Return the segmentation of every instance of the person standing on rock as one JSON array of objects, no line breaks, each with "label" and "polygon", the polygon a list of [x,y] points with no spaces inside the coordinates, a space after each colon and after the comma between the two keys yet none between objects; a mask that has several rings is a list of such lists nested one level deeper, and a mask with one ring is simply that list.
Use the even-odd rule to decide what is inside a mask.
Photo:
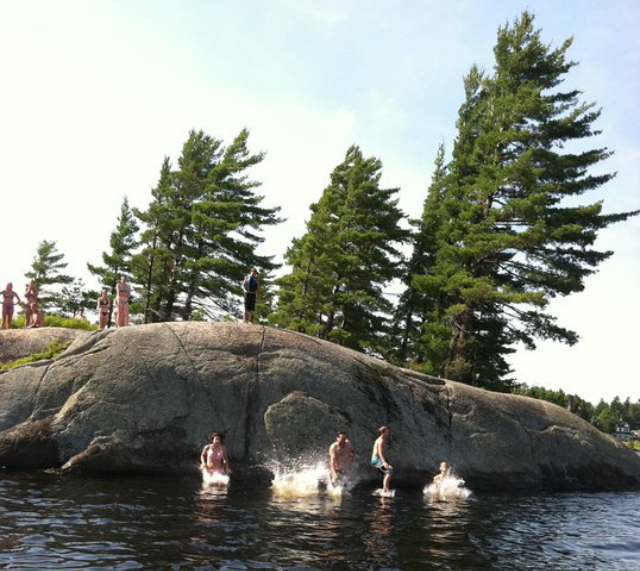
[{"label": "person standing on rock", "polygon": [[37,301],[38,293],[37,288],[32,280],[27,286],[25,293],[26,301],[24,310],[25,316],[25,328],[28,328],[30,325],[32,316],[31,305]]},{"label": "person standing on rock", "polygon": [[356,453],[354,448],[348,439],[345,431],[340,431],[337,436],[336,442],[332,444],[329,450],[329,461],[331,482],[334,487],[342,484],[346,478],[350,470],[352,461]]},{"label": "person standing on rock", "polygon": [[20,298],[16,292],[12,290],[13,286],[12,283],[8,283],[6,289],[1,292],[0,293],[3,297],[2,306],[2,329],[10,329],[14,310],[14,296],[17,300],[17,304],[21,303]]},{"label": "person standing on rock", "polygon": [[222,433],[214,432],[212,436],[212,443],[205,446],[202,451],[201,456],[201,467],[206,470],[211,474],[227,475],[230,472],[228,459],[226,449],[222,442],[223,438]]},{"label": "person standing on rock", "polygon": [[390,483],[393,471],[393,467],[387,461],[385,453],[390,433],[390,429],[386,426],[382,426],[379,430],[380,435],[375,441],[372,453],[371,462],[371,466],[379,470],[384,474],[383,483],[383,494],[390,494]]},{"label": "person standing on rock", "polygon": [[129,303],[131,296],[131,287],[127,282],[126,277],[122,276],[117,288],[117,298],[118,314],[117,323],[118,327],[129,326]]},{"label": "person standing on rock", "polygon": [[111,306],[111,300],[108,295],[107,290],[103,290],[102,294],[97,303],[97,309],[99,313],[99,329],[103,330],[106,328],[108,321],[109,310]]},{"label": "person standing on rock", "polygon": [[251,323],[252,321],[256,306],[257,298],[260,286],[257,268],[253,267],[249,275],[245,277],[243,284],[244,298],[244,323]]}]

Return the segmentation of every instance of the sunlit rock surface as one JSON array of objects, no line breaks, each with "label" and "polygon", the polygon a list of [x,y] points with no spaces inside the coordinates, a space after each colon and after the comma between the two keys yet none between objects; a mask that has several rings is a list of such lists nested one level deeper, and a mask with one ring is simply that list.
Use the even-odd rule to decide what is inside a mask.
[{"label": "sunlit rock surface", "polygon": [[161,473],[195,471],[200,451],[214,430],[228,430],[226,443],[235,478],[265,477],[274,462],[290,463],[325,458],[337,431],[345,428],[358,453],[360,481],[380,481],[379,475],[367,465],[379,425],[390,425],[393,436],[388,455],[395,469],[394,484],[422,486],[434,476],[442,459],[448,461],[471,489],[640,489],[640,458],[574,415],[554,405],[529,398],[494,393],[414,373],[318,339],[268,327],[235,324],[165,323],[80,335],[58,361],[33,364],[0,374],[0,466],[12,469],[60,467],[65,471]]}]

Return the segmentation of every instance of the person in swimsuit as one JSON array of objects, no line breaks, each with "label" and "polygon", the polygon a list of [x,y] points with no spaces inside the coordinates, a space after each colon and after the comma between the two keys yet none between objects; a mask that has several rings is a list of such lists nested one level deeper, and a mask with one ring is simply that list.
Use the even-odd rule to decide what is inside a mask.
[{"label": "person in swimsuit", "polygon": [[108,318],[109,312],[111,305],[111,301],[108,295],[107,290],[103,290],[102,294],[97,303],[97,309],[99,313],[99,329],[104,330],[108,323]]},{"label": "person in swimsuit", "polygon": [[129,322],[129,302],[131,295],[131,286],[127,284],[126,278],[123,275],[117,287],[117,294],[118,316],[117,323],[118,327],[128,326]]},{"label": "person in swimsuit", "polygon": [[215,431],[212,436],[212,443],[205,446],[202,451],[200,461],[201,459],[201,467],[206,470],[211,474],[222,474],[226,475],[230,472],[229,467],[229,463],[225,446],[223,444],[223,435]]},{"label": "person in swimsuit", "polygon": [[330,446],[329,453],[329,461],[331,482],[335,487],[344,482],[351,467],[351,463],[356,453],[354,448],[348,439],[345,431],[340,431],[335,442]]},{"label": "person in swimsuit", "polygon": [[435,476],[433,480],[433,484],[439,488],[442,482],[448,475],[449,470],[447,462],[443,461],[440,465],[440,472]]},{"label": "person in swimsuit", "polygon": [[260,286],[257,269],[252,268],[249,276],[245,277],[243,284],[244,298],[244,323],[252,323],[253,314],[255,310],[257,298]]},{"label": "person in swimsuit", "polygon": [[371,462],[371,466],[379,470],[384,474],[383,483],[383,493],[388,494],[390,490],[389,486],[393,472],[393,468],[387,461],[385,454],[386,447],[390,433],[388,426],[382,426],[379,430],[380,435],[375,441],[372,453]]},{"label": "person in swimsuit", "polygon": [[2,306],[2,329],[10,329],[14,310],[14,296],[17,300],[17,304],[21,303],[19,296],[12,288],[12,283],[8,283],[6,289],[1,292],[0,293],[3,297]]},{"label": "person in swimsuit", "polygon": [[31,322],[28,328],[39,328],[44,326],[45,311],[40,311],[36,302],[33,302],[30,306],[31,313],[32,317]]},{"label": "person in swimsuit", "polygon": [[37,288],[32,280],[27,286],[25,293],[26,302],[24,310],[25,316],[25,328],[28,328],[30,326],[32,315],[31,309],[31,305],[37,301],[38,293]]}]

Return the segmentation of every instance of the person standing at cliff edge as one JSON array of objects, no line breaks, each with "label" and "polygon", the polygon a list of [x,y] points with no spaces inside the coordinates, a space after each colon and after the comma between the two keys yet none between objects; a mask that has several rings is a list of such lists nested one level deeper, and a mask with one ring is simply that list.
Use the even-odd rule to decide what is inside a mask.
[{"label": "person standing at cliff edge", "polygon": [[21,302],[19,295],[13,290],[13,283],[8,283],[6,289],[0,292],[3,298],[2,305],[2,329],[10,329],[14,310],[14,298],[16,298],[19,305]]},{"label": "person standing at cliff edge", "polygon": [[260,286],[257,268],[253,267],[249,275],[245,277],[243,284],[244,298],[244,323],[251,323],[256,306],[257,297]]},{"label": "person standing at cliff edge", "polygon": [[118,310],[117,325],[119,327],[125,327],[129,325],[129,304],[131,296],[131,287],[127,282],[126,277],[122,276],[117,288],[117,306]]}]

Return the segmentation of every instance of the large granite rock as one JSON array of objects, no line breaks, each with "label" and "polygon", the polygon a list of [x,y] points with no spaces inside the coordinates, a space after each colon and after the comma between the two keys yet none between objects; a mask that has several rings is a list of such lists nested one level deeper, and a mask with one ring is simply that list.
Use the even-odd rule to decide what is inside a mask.
[{"label": "large granite rock", "polygon": [[227,446],[236,479],[266,473],[263,466],[325,457],[338,429],[346,429],[357,450],[362,480],[380,479],[367,464],[379,425],[390,425],[392,438],[389,454],[396,471],[395,483],[422,485],[434,475],[441,460],[448,460],[473,489],[640,489],[640,458],[571,413],[548,403],[523,397],[491,393],[479,389],[414,373],[320,340],[291,332],[258,326],[232,324],[172,323],[148,325],[95,333],[77,339],[57,362],[40,362],[0,374],[0,465],[10,469],[60,467],[65,471],[143,472],[148,473],[194,470],[200,450],[214,430],[228,430]]},{"label": "large granite rock", "polygon": [[78,337],[88,336],[89,332],[82,330],[57,327],[48,327],[39,329],[13,329],[0,331],[0,363],[4,363],[26,357],[36,353],[41,353],[51,343],[56,342],[60,344],[65,343],[70,343]]}]

